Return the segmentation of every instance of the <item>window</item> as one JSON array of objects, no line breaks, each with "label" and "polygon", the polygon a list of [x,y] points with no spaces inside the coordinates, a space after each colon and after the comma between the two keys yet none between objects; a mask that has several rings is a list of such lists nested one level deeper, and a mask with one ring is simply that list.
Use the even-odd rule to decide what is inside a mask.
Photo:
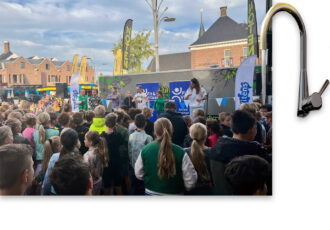
[{"label": "window", "polygon": [[0,83],[2,83],[2,75],[0,75]]},{"label": "window", "polygon": [[248,48],[243,48],[243,56],[246,57],[248,56]]},{"label": "window", "polygon": [[8,79],[9,77],[9,83],[11,83],[11,76],[10,73]]},{"label": "window", "polygon": [[20,62],[20,68],[23,69],[25,68],[25,62]]},{"label": "window", "polygon": [[22,79],[22,75],[20,73],[19,78],[20,78],[19,83],[23,83]]},{"label": "window", "polygon": [[224,53],[224,58],[223,63],[224,61],[223,66],[226,67],[230,67],[232,64],[232,59],[230,57],[230,50],[225,50]]},{"label": "window", "polygon": [[17,76],[15,73],[13,76],[13,83],[17,83],[17,79],[18,81]]},{"label": "window", "polygon": [[71,70],[70,65],[67,65],[66,67],[67,71],[70,71]]},{"label": "window", "polygon": [[50,75],[48,75],[48,82],[51,82]]},{"label": "window", "polygon": [[46,64],[46,70],[49,70],[49,64]]}]

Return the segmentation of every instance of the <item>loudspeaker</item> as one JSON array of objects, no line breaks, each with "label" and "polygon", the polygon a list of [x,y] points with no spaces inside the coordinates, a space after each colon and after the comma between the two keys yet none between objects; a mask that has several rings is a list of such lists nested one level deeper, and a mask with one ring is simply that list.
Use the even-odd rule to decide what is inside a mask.
[{"label": "loudspeaker", "polygon": [[68,87],[67,83],[56,83],[56,97],[61,98],[68,98]]}]

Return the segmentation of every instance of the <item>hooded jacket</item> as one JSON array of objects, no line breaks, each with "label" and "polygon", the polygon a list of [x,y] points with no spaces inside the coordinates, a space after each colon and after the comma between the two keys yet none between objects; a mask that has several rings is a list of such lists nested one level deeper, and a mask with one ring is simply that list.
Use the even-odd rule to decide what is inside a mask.
[{"label": "hooded jacket", "polygon": [[106,131],[105,118],[93,118],[93,122],[90,127],[89,131],[96,131],[100,134],[105,131]]},{"label": "hooded jacket", "polygon": [[269,161],[271,161],[271,156],[267,154],[266,149],[261,146],[258,142],[247,142],[232,138],[224,136],[225,137],[219,137],[219,138],[215,146],[211,148],[210,155],[210,159],[215,161],[219,161],[225,164],[229,163],[231,160],[237,157],[245,155],[257,155]]}]

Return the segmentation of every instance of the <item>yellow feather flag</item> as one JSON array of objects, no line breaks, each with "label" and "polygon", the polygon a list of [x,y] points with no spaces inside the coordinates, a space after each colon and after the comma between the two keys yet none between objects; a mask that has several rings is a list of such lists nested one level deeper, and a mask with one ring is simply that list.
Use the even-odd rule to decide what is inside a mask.
[{"label": "yellow feather flag", "polygon": [[85,81],[86,70],[87,64],[87,56],[83,56],[81,60],[80,67],[79,82],[81,84],[83,84]]},{"label": "yellow feather flag", "polygon": [[127,72],[125,69],[123,72],[122,63],[122,49],[118,49],[116,55],[115,59],[114,68],[113,74],[114,76],[124,74],[128,73]]},{"label": "yellow feather flag", "polygon": [[78,64],[79,56],[80,55],[76,54],[73,59],[72,68],[71,75],[74,75],[72,74],[78,71]]}]

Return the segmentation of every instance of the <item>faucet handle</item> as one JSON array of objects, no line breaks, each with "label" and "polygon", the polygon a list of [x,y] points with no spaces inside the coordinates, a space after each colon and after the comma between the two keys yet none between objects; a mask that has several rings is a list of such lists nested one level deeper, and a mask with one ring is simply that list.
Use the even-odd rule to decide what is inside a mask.
[{"label": "faucet handle", "polygon": [[329,84],[329,80],[327,79],[323,85],[320,91],[319,92],[320,95],[322,95],[328,86]]},{"label": "faucet handle", "polygon": [[322,106],[322,99],[321,97],[324,92],[328,86],[329,84],[329,80],[326,80],[321,89],[318,93],[314,93],[303,101],[303,103],[302,108],[305,114],[307,114],[311,111],[320,109]]}]

